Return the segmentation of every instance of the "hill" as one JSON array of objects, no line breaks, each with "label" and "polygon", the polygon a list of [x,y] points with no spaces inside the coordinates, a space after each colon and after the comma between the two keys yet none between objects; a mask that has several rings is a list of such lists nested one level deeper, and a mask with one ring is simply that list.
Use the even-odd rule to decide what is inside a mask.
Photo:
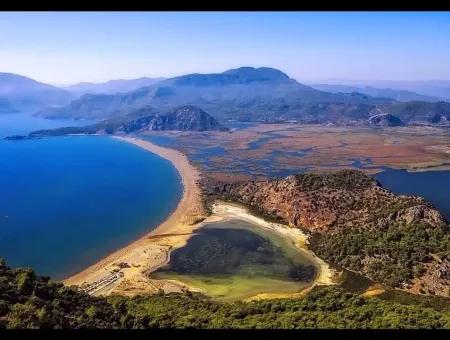
[{"label": "hill", "polygon": [[8,101],[11,106],[17,110],[22,111],[27,111],[32,112],[43,108],[44,107],[53,107],[66,105],[72,100],[72,96],[67,92],[59,88],[47,84],[41,83],[29,78],[23,76],[10,73],[0,73],[0,97]]},{"label": "hill", "polygon": [[383,188],[372,178],[359,171],[343,170],[335,173],[325,174],[302,174],[278,180],[217,185],[211,195],[242,203],[266,215],[280,219],[293,226],[304,229],[313,235],[313,250],[324,259],[389,286],[399,288],[416,293],[450,296],[450,229],[444,217],[422,198],[414,196],[398,196]]},{"label": "hill", "polygon": [[178,107],[172,110],[161,113],[150,106],[144,107],[138,110],[131,112],[126,115],[109,119],[103,121],[92,125],[77,127],[65,127],[31,132],[28,136],[10,136],[6,138],[13,140],[31,138],[38,138],[48,136],[59,136],[71,134],[126,134],[147,131],[227,131],[228,129],[207,113],[198,107],[190,105]]}]

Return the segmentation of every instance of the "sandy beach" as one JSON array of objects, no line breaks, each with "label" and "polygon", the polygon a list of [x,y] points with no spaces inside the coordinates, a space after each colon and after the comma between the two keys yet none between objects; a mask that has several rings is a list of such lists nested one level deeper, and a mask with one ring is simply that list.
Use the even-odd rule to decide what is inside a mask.
[{"label": "sandy beach", "polygon": [[[97,284],[98,288],[93,291],[93,295],[116,293],[126,295],[132,295],[140,293],[152,293],[162,289],[167,292],[184,290],[183,285],[175,282],[168,282],[161,280],[148,280],[148,274],[166,263],[171,249],[183,246],[198,226],[200,221],[205,217],[198,182],[200,176],[198,170],[190,164],[186,156],[175,150],[161,147],[149,142],[130,137],[112,137],[125,142],[131,143],[158,155],[168,160],[176,167],[180,174],[183,186],[183,195],[177,207],[165,221],[147,234],[141,238],[125,247],[118,250],[79,273],[63,281],[67,285],[75,285],[86,287]],[[102,286],[101,282],[113,274],[119,272],[124,274],[113,277],[108,285]]]},{"label": "sandy beach", "polygon": [[[298,229],[281,224],[269,222],[248,212],[248,210],[238,205],[222,202],[215,202],[211,216],[206,216],[202,202],[199,184],[200,172],[190,164],[186,156],[175,150],[161,147],[149,142],[135,138],[127,137],[113,137],[120,140],[139,146],[168,160],[176,167],[180,174],[183,186],[183,195],[177,207],[165,221],[143,237],[123,248],[118,250],[79,273],[63,281],[67,285],[76,285],[80,286],[93,295],[101,295],[118,294],[132,296],[138,294],[155,293],[161,290],[167,293],[172,292],[180,292],[187,289],[194,291],[202,291],[176,280],[152,279],[149,274],[168,263],[170,259],[170,252],[174,249],[184,246],[191,236],[204,224],[231,219],[241,219],[249,222],[257,227],[269,229],[291,240],[298,250],[306,254],[317,267],[318,273],[313,286],[335,284],[333,278],[337,275],[327,264],[308,249],[308,236]],[[260,294],[252,298],[269,298],[286,297],[272,294]]]}]

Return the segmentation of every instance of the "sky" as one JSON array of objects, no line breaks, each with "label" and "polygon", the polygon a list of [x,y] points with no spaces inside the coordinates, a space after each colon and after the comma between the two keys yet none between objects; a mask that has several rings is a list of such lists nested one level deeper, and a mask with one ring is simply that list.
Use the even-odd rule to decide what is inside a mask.
[{"label": "sky", "polygon": [[408,80],[450,79],[450,12],[82,12],[0,12],[0,71],[21,74],[46,83],[65,85],[83,81],[100,82],[112,79],[129,79],[141,77],[169,77],[190,73],[212,73],[242,66],[264,66],[277,68],[301,82],[310,83],[336,79]]}]

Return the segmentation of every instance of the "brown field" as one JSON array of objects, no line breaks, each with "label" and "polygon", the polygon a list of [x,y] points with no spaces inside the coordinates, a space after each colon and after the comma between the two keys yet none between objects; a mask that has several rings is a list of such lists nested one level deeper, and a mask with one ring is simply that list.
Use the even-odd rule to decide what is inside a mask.
[{"label": "brown field", "polygon": [[[179,133],[173,132],[149,132],[148,135],[158,135],[172,138],[176,143],[171,146],[184,153],[201,169],[202,174],[213,180],[227,181],[244,180],[251,178],[261,178],[269,176],[282,176],[303,170],[320,171],[344,168],[360,168],[369,173],[374,173],[386,167],[415,171],[424,170],[441,170],[450,168],[450,133],[448,129],[425,127],[404,127],[379,129],[369,128],[351,128],[310,125],[280,124],[260,124],[246,129],[227,132],[204,132],[200,133],[188,132]],[[223,154],[210,154],[207,148],[220,148]],[[251,144],[259,141],[258,145]]]}]

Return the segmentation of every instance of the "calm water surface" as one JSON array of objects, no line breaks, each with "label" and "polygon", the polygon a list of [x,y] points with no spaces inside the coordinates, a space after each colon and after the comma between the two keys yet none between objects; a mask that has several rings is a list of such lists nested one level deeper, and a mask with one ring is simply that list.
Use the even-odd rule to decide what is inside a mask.
[{"label": "calm water surface", "polygon": [[[12,266],[29,266],[41,273],[59,279],[75,273],[144,234],[164,220],[176,206],[183,193],[179,175],[170,162],[131,144],[124,143],[108,137],[80,137],[76,136],[19,141],[0,140],[0,255]],[[0,131],[1,135],[22,134],[40,128],[74,125],[74,122],[50,121],[17,115],[0,115]]]}]

